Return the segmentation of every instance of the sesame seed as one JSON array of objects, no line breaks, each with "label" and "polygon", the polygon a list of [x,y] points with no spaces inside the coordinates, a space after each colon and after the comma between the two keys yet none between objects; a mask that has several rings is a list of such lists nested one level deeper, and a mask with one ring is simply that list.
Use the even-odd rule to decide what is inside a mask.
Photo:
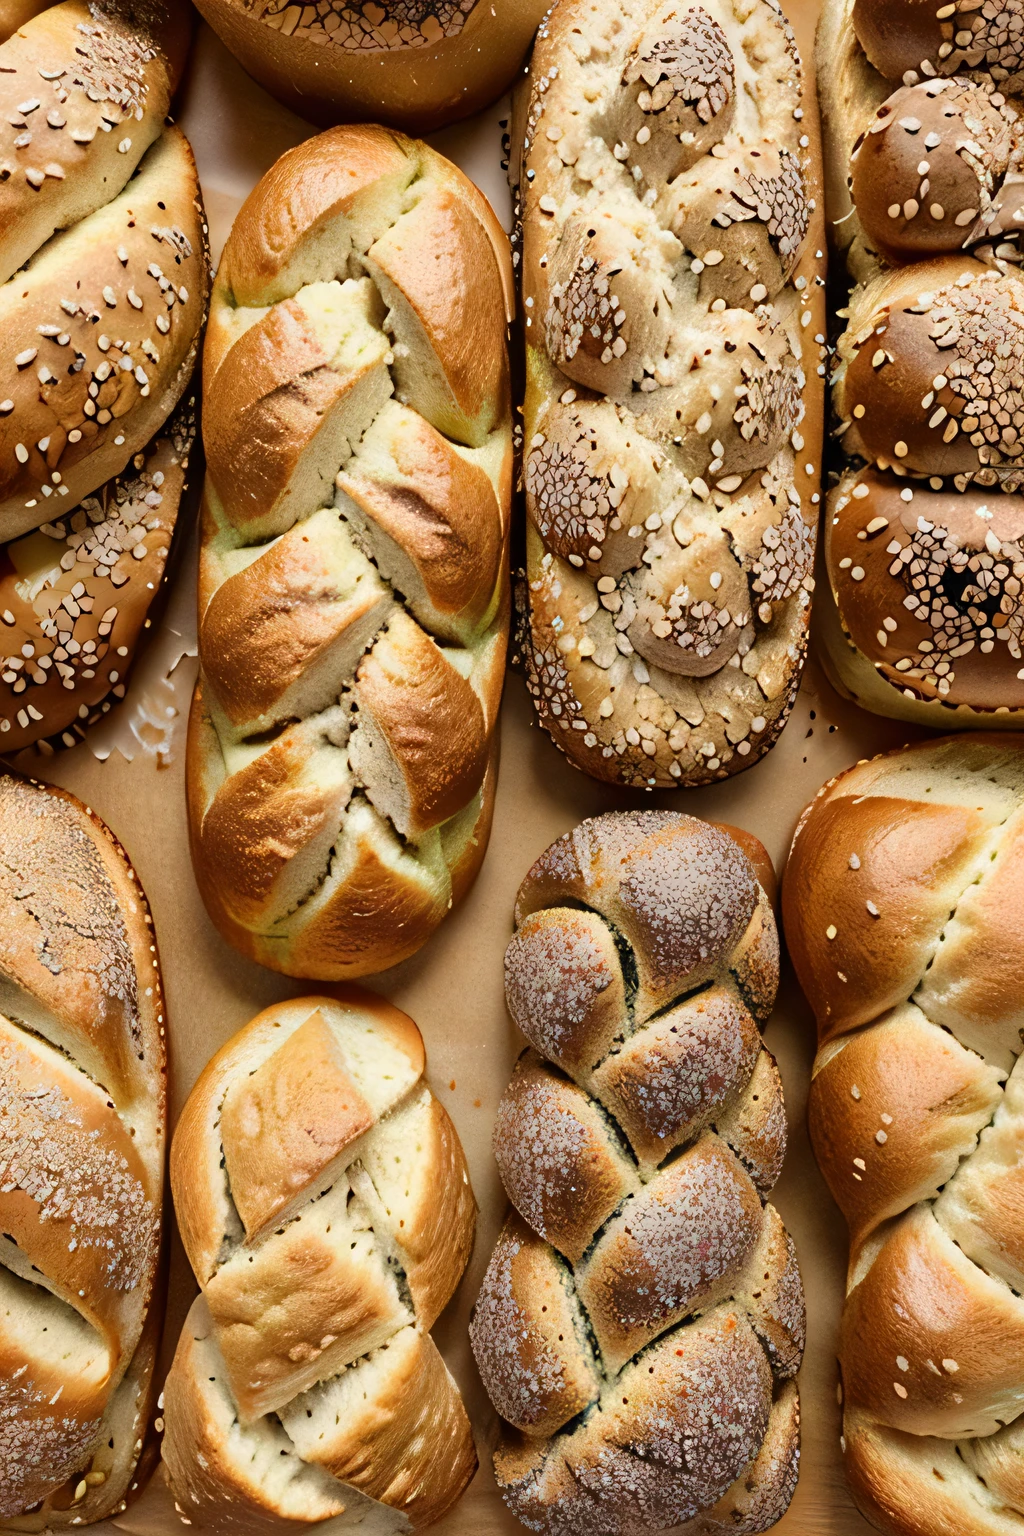
[{"label": "sesame seed", "polygon": [[831,941],[837,937],[837,929],[834,924],[830,924],[826,930],[826,938]]}]

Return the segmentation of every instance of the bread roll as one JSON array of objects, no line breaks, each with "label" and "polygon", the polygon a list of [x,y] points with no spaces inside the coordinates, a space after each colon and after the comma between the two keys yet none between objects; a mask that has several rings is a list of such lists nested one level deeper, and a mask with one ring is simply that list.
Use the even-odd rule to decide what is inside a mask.
[{"label": "bread roll", "polygon": [[189,405],[164,426],[189,382],[205,310],[207,283],[206,232],[192,152],[179,131],[164,122],[183,65],[190,30],[184,9],[165,0],[141,6],[66,0],[52,7],[15,5],[0,13],[0,324],[8,338],[7,378],[0,382],[0,741],[11,752],[44,738],[48,746],[71,745],[120,694],[148,610],[160,588],[181,497],[194,425]]},{"label": "bread roll", "polygon": [[508,88],[547,9],[547,0],[503,0],[499,6],[484,0],[385,0],[369,7],[354,0],[320,0],[305,6],[285,0],[201,0],[198,8],[251,75],[294,111],[323,126],[342,121],[377,121],[422,134],[488,106]]},{"label": "bread roll", "polygon": [[1024,889],[1024,742],[1014,735],[977,733],[928,741],[859,765],[825,785],[798,825],[783,885],[784,930],[797,973],[817,1017],[819,1044],[810,1099],[810,1130],[821,1169],[850,1226],[851,1251],[840,1347],[846,1474],[860,1509],[888,1536],[1007,1536],[1024,1519],[1020,1419],[1024,1406],[1024,1214],[1020,1154],[1024,1091],[1020,1065],[1024,947],[1020,918]]},{"label": "bread roll", "polygon": [[272,1531],[328,1520],[330,1531],[362,1521],[379,1536],[429,1525],[457,1501],[477,1467],[472,1434],[459,1394],[428,1332],[453,1293],[472,1249],[475,1208],[461,1145],[446,1113],[425,1082],[423,1042],[413,1022],[378,996],[354,988],[282,1003],[259,1014],[212,1059],[190,1095],[175,1134],[171,1157],[172,1184],[182,1239],[203,1293],[189,1313],[165,1390],[163,1456],[180,1510],[200,1530]]},{"label": "bread roll", "polygon": [[1021,697],[1019,492],[1024,485],[1024,289],[1018,233],[1024,226],[1024,41],[1012,8],[998,0],[984,6],[828,0],[820,20],[818,48],[826,146],[829,229],[856,287],[845,310],[832,397],[848,471],[829,498],[827,556],[830,591],[821,597],[822,632],[829,675],[842,691],[881,713],[948,727],[1020,723]]},{"label": "bread roll", "polygon": [[70,794],[4,773],[0,777],[0,1163],[0,1526],[21,1531],[57,1531],[107,1518],[123,1510],[153,1410],[153,1373],[162,1317],[153,1293],[158,1277],[165,1129],[164,1009],[154,931],[144,895],[123,851],[97,817]]},{"label": "bread roll", "polygon": [[821,210],[814,106],[789,26],[774,3],[723,0],[679,12],[654,0],[563,0],[539,34],[528,75],[517,92],[510,174],[521,208],[527,379],[524,422],[529,636],[523,657],[540,721],[574,764],[601,779],[647,788],[712,782],[754,763],[777,739],[797,687],[806,634],[819,495],[824,325]]},{"label": "bread roll", "polygon": [[508,633],[507,546],[511,467],[511,427],[506,345],[507,242],[484,198],[452,165],[426,146],[379,127],[346,127],[323,134],[281,157],[239,213],[218,273],[206,346],[204,435],[208,459],[199,596],[201,673],[190,724],[188,755],[190,822],[196,876],[211,916],[226,938],[253,959],[289,974],[337,980],[386,968],[418,950],[470,883],[487,847],[496,769],[494,734]]},{"label": "bread roll", "polygon": [[793,1243],[766,1196],[778,1178],[785,1149],[786,1120],[778,1071],[759,1034],[775,1000],[779,946],[767,885],[775,880],[758,840],[670,812],[621,812],[589,820],[553,844],[530,870],[518,893],[515,934],[506,953],[506,995],[510,1012],[529,1043],[499,1108],[493,1148],[513,1209],[492,1256],[471,1323],[472,1346],[491,1402],[504,1420],[494,1466],[506,1502],[528,1528],[558,1536],[628,1536],[686,1525],[693,1532],[764,1531],[784,1514],[795,1487],[799,1452],[799,1401],[795,1380],[805,1338],[803,1294]]}]

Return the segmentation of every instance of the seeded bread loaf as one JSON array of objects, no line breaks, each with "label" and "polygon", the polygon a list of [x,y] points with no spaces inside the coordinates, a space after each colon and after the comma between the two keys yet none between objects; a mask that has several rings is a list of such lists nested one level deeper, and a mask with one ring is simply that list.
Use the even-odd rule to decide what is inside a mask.
[{"label": "seeded bread loaf", "polygon": [[626,1536],[684,1526],[694,1536],[764,1531],[783,1515],[796,1485],[800,1405],[795,1381],[804,1339],[803,1293],[793,1243],[766,1196],[778,1178],[785,1149],[786,1120],[778,1071],[759,1034],[775,1000],[779,947],[769,892],[775,885],[770,863],[758,840],[670,812],[622,812],[587,821],[549,847],[522,882],[516,906],[516,932],[506,952],[506,995],[511,1015],[530,1042],[499,1108],[493,1148],[513,1208],[491,1258],[471,1323],[471,1340],[485,1386],[503,1423],[494,1466],[505,1500],[528,1528],[558,1536]]},{"label": "seeded bread loaf", "polygon": [[0,1234],[0,1528],[25,1532],[64,1531],[123,1511],[153,1411],[153,1374],[162,1318],[156,1299],[164,1173],[165,1095],[164,1012],[154,934],[144,894],[124,854],[98,818],[67,793],[3,773],[0,787]]},{"label": "seeded bread loaf", "polygon": [[201,672],[190,724],[188,752],[190,825],[195,870],[209,913],[226,938],[254,960],[293,975],[339,979],[384,969],[418,950],[470,884],[487,847],[496,773],[495,723],[502,689],[509,614],[507,547],[511,468],[511,420],[506,344],[508,243],[483,196],[453,165],[422,144],[380,127],[344,127],[316,137],[282,157],[255,189],[238,216],[218,272],[205,351],[204,432],[208,466],[199,590]]},{"label": "seeded bread loaf", "polygon": [[527,353],[524,446],[527,508],[526,671],[541,722],[574,764],[599,778],[642,787],[700,784],[725,777],[756,761],[778,737],[797,686],[806,637],[819,500],[824,352],[823,243],[815,108],[790,28],[774,0],[710,0],[681,8],[647,0],[563,0],[540,29],[528,73],[516,95],[510,174],[522,216],[522,289]]},{"label": "seeded bread loaf", "polygon": [[252,76],[300,115],[325,126],[338,121],[369,120],[423,133],[486,107],[508,89],[550,0],[383,0],[370,6],[355,0],[318,0],[302,5],[288,0],[200,0],[199,9]]},{"label": "seeded bread loaf", "polygon": [[808,1108],[812,1141],[824,1175],[850,1226],[850,1258],[840,1342],[845,1470],[859,1508],[888,1536],[1011,1536],[1024,1522],[1022,1463],[1024,1395],[1024,1192],[1021,1155],[1024,1097],[1021,1057],[1024,878],[1024,742],[1015,734],[977,733],[928,741],[857,766],[825,785],[798,825],[782,888],[786,938],[798,976],[817,1017],[819,1045]]},{"label": "seeded bread loaf", "polygon": [[163,1456],[180,1509],[198,1530],[289,1532],[323,1522],[326,1533],[353,1526],[381,1536],[428,1526],[457,1501],[477,1467],[472,1434],[458,1390],[428,1332],[458,1283],[472,1246],[476,1212],[462,1149],[449,1117],[424,1080],[424,1044],[412,1020],[375,995],[354,988],[288,1001],[259,1014],[212,1059],[190,1095],[175,1134],[171,1160],[172,1185],[183,1242],[203,1292],[186,1321],[165,1390]]},{"label": "seeded bread loaf", "polygon": [[854,286],[839,340],[832,398],[844,464],[829,498],[825,547],[829,584],[820,609],[827,667],[842,692],[881,713],[944,726],[1024,724],[1024,496],[1024,298],[1020,238],[1024,223],[1024,36],[1017,6],[1008,0],[959,0],[947,5],[894,0],[826,0],[819,29],[818,55],[825,138],[830,236]]}]

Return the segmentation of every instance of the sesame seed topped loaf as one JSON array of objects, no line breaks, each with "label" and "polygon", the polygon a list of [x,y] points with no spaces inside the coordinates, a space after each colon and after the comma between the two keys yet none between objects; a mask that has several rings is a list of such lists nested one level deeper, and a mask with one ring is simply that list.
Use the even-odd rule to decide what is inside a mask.
[{"label": "sesame seed topped loaf", "polygon": [[461,1144],[446,1112],[427,1085],[422,1037],[412,1020],[373,993],[341,988],[326,995],[292,999],[260,1013],[212,1059],[188,1099],[173,1140],[170,1172],[183,1243],[203,1292],[186,1320],[165,1389],[163,1456],[179,1511],[196,1529],[244,1533],[357,1527],[375,1536],[391,1536],[430,1525],[458,1500],[477,1468],[472,1433],[459,1392],[428,1332],[450,1299],[473,1247],[475,1207]]},{"label": "sesame seed topped loaf", "polygon": [[165,120],[188,44],[187,9],[168,0],[109,0],[108,4],[66,0],[56,6],[20,6],[21,25],[0,28],[0,326],[8,344],[7,378],[0,378],[0,749],[13,752],[36,741],[70,746],[118,697],[163,575],[185,482],[195,414],[188,404],[167,424],[190,380],[207,296],[206,227],[189,143]]},{"label": "sesame seed topped loaf", "polygon": [[528,519],[523,657],[540,721],[574,764],[598,778],[639,787],[687,786],[720,780],[756,761],[776,741],[796,692],[805,645],[819,502],[824,313],[816,112],[791,30],[774,0],[716,0],[680,7],[649,0],[562,0],[540,29],[529,69],[516,94],[510,173],[522,220],[521,279],[526,345],[524,466]]},{"label": "sesame seed topped loaf", "polygon": [[235,221],[215,283],[204,360],[204,438],[208,463],[199,590],[201,672],[190,724],[188,758],[191,839],[197,879],[211,916],[225,937],[253,959],[288,974],[336,980],[384,969],[416,952],[471,883],[486,850],[496,778],[495,723],[502,690],[509,615],[507,552],[511,472],[511,415],[507,359],[508,243],[483,196],[456,168],[427,146],[380,127],[341,127],[285,154],[256,187]]},{"label": "sesame seed topped loaf", "polygon": [[839,690],[877,712],[944,727],[1024,724],[1024,280],[1020,237],[1024,224],[1024,12],[1018,0],[826,0],[817,34],[830,238],[854,285],[837,346],[832,396],[842,463],[828,502],[825,548],[829,585],[820,609],[826,664]]},{"label": "sesame seed topped loaf", "polygon": [[779,1072],[759,1033],[774,1005],[780,955],[771,899],[775,878],[765,850],[752,836],[672,812],[621,812],[586,821],[543,853],[520,887],[505,966],[508,1009],[529,1043],[499,1108],[493,1148],[513,1209],[492,1256],[471,1322],[471,1341],[486,1389],[504,1423],[494,1462],[505,1501],[529,1529],[557,1536],[640,1536],[685,1524],[692,1536],[765,1531],[785,1513],[795,1487],[799,1452],[799,1400],[795,1380],[804,1342],[804,1296],[792,1241],[766,1196],[779,1176],[787,1138]]},{"label": "sesame seed topped loaf", "polygon": [[165,1120],[164,1013],[155,939],[146,901],[126,857],[99,819],[69,794],[4,773],[0,775],[0,1305],[0,1528],[22,1531],[58,1531],[104,1519],[124,1509],[153,1408],[153,1375],[162,1316],[154,1295],[159,1266]]},{"label": "sesame seed topped loaf", "polygon": [[974,733],[924,742],[856,766],[824,786],[797,827],[782,890],[786,938],[797,974],[817,1017],[819,1045],[808,1108],[812,1142],[826,1180],[850,1227],[850,1260],[839,1350],[845,1471],[858,1506],[888,1536],[1015,1536],[1024,1523],[1024,1071],[1020,1050],[1024,1023],[1024,742],[1017,735]]},{"label": "sesame seed topped loaf", "polygon": [[362,0],[201,0],[197,7],[250,74],[290,108],[316,123],[371,119],[416,132],[426,132],[485,108],[509,87],[550,0],[377,0],[369,5]]}]

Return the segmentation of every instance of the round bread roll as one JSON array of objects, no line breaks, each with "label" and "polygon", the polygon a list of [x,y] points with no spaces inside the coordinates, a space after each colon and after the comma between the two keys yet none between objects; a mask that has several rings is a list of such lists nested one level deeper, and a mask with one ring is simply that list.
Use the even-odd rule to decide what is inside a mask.
[{"label": "round bread roll", "polygon": [[830,591],[820,595],[819,630],[828,675],[842,693],[878,713],[942,727],[1024,723],[1024,497],[972,488],[962,493],[908,484],[871,468],[847,473],[830,494],[827,506],[825,552]]},{"label": "round bread roll", "polygon": [[861,46],[874,68],[891,80],[912,76],[952,75],[966,69],[984,71],[1010,89],[1019,88],[1018,77],[1024,64],[1024,31],[1019,0],[958,0],[938,5],[931,0],[853,0],[853,24]]},{"label": "round bread roll", "polygon": [[837,344],[840,362],[833,379],[833,403],[840,420],[845,452],[906,475],[954,478],[959,490],[972,483],[1015,490],[1024,482],[1024,279],[1014,270],[995,270],[965,254],[912,265],[878,277],[853,296],[846,330]]},{"label": "round bread roll", "polygon": [[421,134],[489,106],[509,87],[550,0],[381,0],[381,4],[363,5],[354,0],[319,0],[303,5],[289,0],[199,0],[198,9],[252,76],[295,112],[323,126],[343,121],[378,121]]}]

